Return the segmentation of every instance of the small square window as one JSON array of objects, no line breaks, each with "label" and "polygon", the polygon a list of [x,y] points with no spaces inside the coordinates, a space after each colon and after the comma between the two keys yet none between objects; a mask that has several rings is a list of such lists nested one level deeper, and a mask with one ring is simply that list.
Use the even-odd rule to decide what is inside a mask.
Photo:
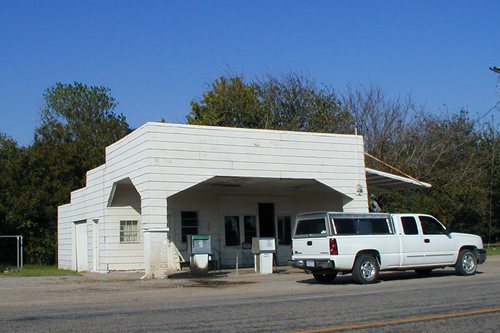
[{"label": "small square window", "polygon": [[124,220],[120,221],[120,243],[138,243],[139,241],[139,236],[138,221],[136,220]]}]

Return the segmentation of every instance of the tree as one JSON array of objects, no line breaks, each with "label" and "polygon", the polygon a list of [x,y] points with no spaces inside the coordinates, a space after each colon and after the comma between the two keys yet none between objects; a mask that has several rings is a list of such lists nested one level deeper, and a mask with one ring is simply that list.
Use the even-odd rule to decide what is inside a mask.
[{"label": "tree", "polygon": [[432,184],[433,188],[429,190],[419,190],[407,193],[385,193],[378,195],[379,202],[384,210],[397,212],[406,211],[417,211],[426,212],[438,217],[449,227],[456,230],[476,233],[486,236],[488,232],[488,225],[491,148],[485,133],[479,129],[475,120],[471,119],[466,110],[462,110],[458,113],[448,116],[438,116],[422,113],[410,124],[405,128],[405,132],[398,143],[401,147],[397,160],[391,162],[420,179],[424,179]]},{"label": "tree", "polygon": [[115,114],[116,103],[108,88],[87,86],[81,83],[67,84],[58,83],[44,91],[44,104],[41,114],[41,124],[35,131],[35,141],[31,147],[17,147],[16,143],[4,135],[0,135],[0,166],[2,173],[0,180],[0,215],[1,231],[23,235],[25,240],[25,257],[29,262],[42,263],[54,263],[56,251],[57,206],[68,202],[70,192],[84,186],[86,172],[104,163],[105,147],[126,135],[130,130],[124,116]]},{"label": "tree", "polygon": [[[375,156],[388,162],[398,162],[398,154],[406,148],[401,146],[402,139],[406,132],[407,127],[410,126],[412,117],[415,115],[416,107],[411,97],[402,98],[398,96],[392,99],[388,98],[382,89],[378,86],[372,85],[367,88],[363,87],[355,88],[348,84],[345,94],[342,97],[343,106],[349,111],[354,120],[354,124],[359,134],[363,136],[366,151]],[[373,163],[372,159],[368,161],[369,164]]]},{"label": "tree", "polygon": [[[15,141],[4,135],[0,135],[0,170],[2,170],[2,177],[0,177],[0,234],[15,235],[24,235],[25,247],[28,261],[39,262],[44,258],[49,262],[53,261],[53,254],[54,242],[46,244],[48,239],[54,239],[54,233],[50,235],[48,229],[43,227],[43,212],[47,209],[43,205],[44,199],[50,196],[50,193],[45,193],[40,190],[40,183],[33,173],[32,152],[31,147],[19,147]],[[15,256],[15,248],[11,246],[0,250],[0,262],[11,262]],[[51,231],[56,231],[54,226]],[[48,256],[43,255],[48,252]]]},{"label": "tree", "polygon": [[318,88],[316,82],[308,78],[295,73],[289,73],[279,77],[267,76],[253,84],[255,90],[265,110],[272,115],[271,129],[313,132],[336,133],[354,133],[354,124],[351,115],[341,104],[334,90],[328,87]]},{"label": "tree", "polygon": [[314,81],[297,74],[291,73],[280,77],[266,76],[261,79],[246,83],[241,76],[220,77],[211,84],[209,91],[205,92],[200,100],[191,102],[192,108],[191,112],[187,117],[188,123],[203,125],[256,128],[337,133],[353,133],[352,119],[347,111],[342,108],[332,88],[318,88]]},{"label": "tree", "polygon": [[209,90],[203,94],[203,99],[191,102],[192,111],[187,117],[188,123],[198,125],[253,128],[268,128],[269,124],[269,116],[263,108],[254,89],[250,85],[246,84],[241,76],[234,76],[230,77],[221,77],[215,80],[210,86]]},{"label": "tree", "polygon": [[[432,189],[422,189],[404,192],[378,193],[376,198],[384,211],[395,212],[415,211],[435,215],[453,229],[478,233],[486,237],[489,231],[490,184],[491,188],[492,234],[499,237],[500,168],[494,161],[500,154],[500,139],[496,131],[481,131],[476,119],[471,118],[466,109],[447,115],[436,115],[416,106],[411,97],[401,97],[389,98],[380,87],[374,86],[354,88],[348,85],[346,93],[339,98],[333,89],[318,86],[314,81],[293,73],[276,77],[268,75],[248,83],[240,76],[221,77],[214,82],[199,101],[193,101],[191,114],[187,117],[188,123],[195,124],[335,133],[353,133],[355,127],[364,138],[366,151],[405,172],[432,184]],[[366,165],[391,172],[396,172],[371,159],[366,159]]]},{"label": "tree", "polygon": [[[104,147],[118,140],[131,131],[123,115],[114,113],[117,104],[114,98],[110,96],[108,87],[91,87],[77,82],[73,84],[66,84],[58,83],[45,91],[44,96],[45,103],[41,115],[41,126],[35,130],[35,139],[34,148],[39,150],[42,155],[48,157],[56,151],[64,152],[65,159],[61,159],[56,156],[52,163],[59,170],[66,168],[74,168],[72,174],[79,179],[79,185],[84,186],[83,175],[89,170],[96,167],[104,162]],[[63,166],[67,162],[72,162]]]},{"label": "tree", "polygon": [[12,203],[17,196],[16,189],[18,185],[19,157],[21,149],[16,142],[3,133],[0,133],[0,169],[1,173],[0,182],[0,234],[16,234],[16,228],[15,223],[13,223],[11,211]]},{"label": "tree", "polygon": [[[488,196],[490,166],[484,161],[490,161],[491,149],[487,135],[480,130],[477,121],[471,118],[465,109],[450,115],[436,115],[417,108],[410,97],[403,99],[399,97],[389,99],[379,87],[373,86],[367,88],[353,88],[349,86],[342,99],[343,105],[353,114],[358,132],[364,136],[366,151],[412,176],[429,182],[433,185],[432,189],[423,189],[403,192],[379,193],[375,196],[383,211],[398,212],[418,211],[431,214],[436,216],[453,229],[487,235]],[[394,173],[395,171],[368,157],[366,165]]]}]

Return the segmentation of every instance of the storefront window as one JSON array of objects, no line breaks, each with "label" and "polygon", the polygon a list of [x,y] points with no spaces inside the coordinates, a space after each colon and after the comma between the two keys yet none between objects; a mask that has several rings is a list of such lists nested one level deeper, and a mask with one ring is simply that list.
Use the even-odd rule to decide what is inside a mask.
[{"label": "storefront window", "polygon": [[225,245],[228,246],[238,246],[240,245],[239,241],[240,239],[239,226],[239,216],[226,216],[224,217],[225,229]]},{"label": "storefront window", "polygon": [[278,243],[281,245],[291,245],[291,217],[289,216],[280,216],[277,218],[278,226]]},{"label": "storefront window", "polygon": [[247,246],[251,246],[253,237],[257,237],[257,227],[256,216],[244,216],[244,238],[245,236],[244,243],[249,245]]}]

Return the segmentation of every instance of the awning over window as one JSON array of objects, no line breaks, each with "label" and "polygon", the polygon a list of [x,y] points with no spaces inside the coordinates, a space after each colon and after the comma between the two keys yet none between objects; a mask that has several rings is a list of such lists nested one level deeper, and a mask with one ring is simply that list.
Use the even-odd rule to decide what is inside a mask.
[{"label": "awning over window", "polygon": [[404,177],[381,171],[369,168],[365,168],[366,172],[366,177],[368,189],[371,193],[378,192],[382,192],[424,187],[425,188],[429,188],[433,185],[415,179]]}]

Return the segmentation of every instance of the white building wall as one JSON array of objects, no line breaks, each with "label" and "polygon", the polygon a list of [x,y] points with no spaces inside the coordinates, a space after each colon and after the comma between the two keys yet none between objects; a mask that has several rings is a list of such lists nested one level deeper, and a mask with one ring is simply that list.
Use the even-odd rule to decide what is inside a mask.
[{"label": "white building wall", "polygon": [[[117,146],[112,154],[107,154],[106,164],[87,172],[87,180],[86,187],[72,192],[70,204],[60,206],[58,214],[58,267],[66,269],[74,269],[74,222],[87,219],[89,234],[89,268],[94,269],[94,260],[97,260],[99,272],[117,269],[144,269],[143,250],[143,237],[141,232],[141,243],[132,245],[128,244],[122,244],[124,253],[129,254],[133,252],[128,263],[121,252],[116,250],[116,240],[119,235],[119,222],[111,209],[108,213],[107,205],[114,183],[128,177],[137,181],[136,186],[144,186],[145,161],[144,153],[131,154],[124,146],[123,138],[112,146]],[[98,220],[98,258],[93,257],[94,248],[93,237],[93,220]],[[134,132],[125,138],[132,145],[141,145],[143,137],[141,133]],[[124,219],[132,217],[140,220],[140,214],[133,210],[124,210]]]},{"label": "white building wall", "polygon": [[72,257],[73,235],[71,215],[71,205],[67,205],[59,206],[58,213],[58,228],[57,232],[58,244],[58,264],[59,268],[66,269],[72,269]]},{"label": "white building wall", "polygon": [[[86,188],[72,192],[70,204],[59,207],[59,267],[70,268],[72,259],[72,223],[84,219],[88,220],[99,219],[99,269],[125,269],[139,263],[140,256],[146,256],[143,260],[147,273],[151,273],[151,262],[147,262],[152,245],[145,241],[141,250],[137,248],[123,250],[133,258],[131,266],[127,266],[113,240],[116,235],[116,219],[106,208],[114,183],[129,177],[141,196],[141,226],[144,231],[153,230],[164,233],[164,238],[171,238],[166,228],[175,228],[175,216],[167,206],[167,198],[181,191],[215,176],[314,179],[345,195],[342,211],[368,211],[362,140],[360,136],[227,128],[155,123],[147,123],[126,137],[106,148],[106,164],[88,172]],[[307,208],[307,204],[302,200],[298,205]],[[171,254],[167,253],[168,261],[173,260]],[[318,202],[309,201],[315,208]],[[167,212],[172,220],[167,223]]]},{"label": "white building wall", "polygon": [[[106,271],[121,270],[140,270],[144,269],[144,236],[141,230],[141,217],[139,213],[130,207],[111,207],[106,209],[105,225],[106,229],[105,234],[105,239],[101,239],[105,245],[100,250],[101,259],[99,264],[103,265]],[[137,220],[139,229],[139,239],[137,243],[130,243],[124,244],[120,243],[120,221],[125,220]]]},{"label": "white building wall", "polygon": [[[353,199],[345,203],[344,209],[348,211],[368,211],[362,137],[353,135],[342,135],[228,128],[148,123],[147,129],[150,187],[153,197],[157,192],[160,205],[165,194],[175,193],[215,176],[290,178],[315,179]],[[358,194],[358,183],[364,191]]]}]

